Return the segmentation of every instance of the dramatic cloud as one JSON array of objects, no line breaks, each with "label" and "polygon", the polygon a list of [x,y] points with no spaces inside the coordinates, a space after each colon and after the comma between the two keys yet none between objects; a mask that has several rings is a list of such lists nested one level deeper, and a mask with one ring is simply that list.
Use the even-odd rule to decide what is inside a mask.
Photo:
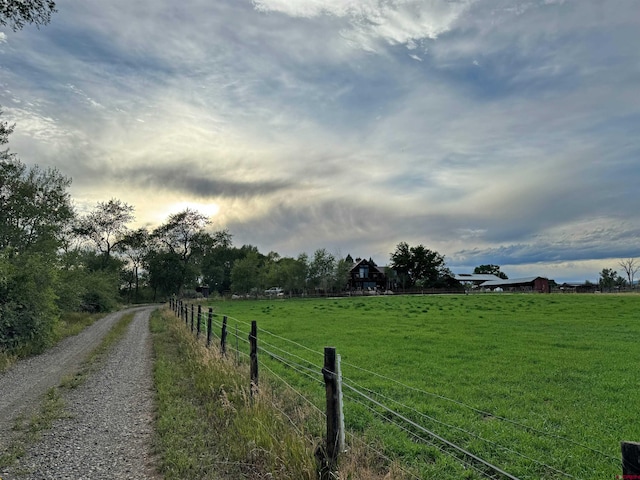
[{"label": "dramatic cloud", "polygon": [[640,23],[635,0],[488,0],[250,0],[124,1],[96,3],[67,0],[46,28],[0,32],[0,97],[4,120],[17,124],[9,146],[26,163],[54,166],[73,179],[72,194],[80,211],[113,196],[135,205],[138,223],[154,226],[185,205],[213,214],[214,226],[229,228],[237,244],[249,243],[290,256],[320,248],[374,259],[384,265],[398,242],[421,243],[444,254],[453,271],[462,272],[484,263],[499,263],[510,276],[547,275],[558,280],[595,280],[602,267],[615,267],[620,257],[640,257],[640,217],[636,199],[640,176],[640,98],[638,94]]}]

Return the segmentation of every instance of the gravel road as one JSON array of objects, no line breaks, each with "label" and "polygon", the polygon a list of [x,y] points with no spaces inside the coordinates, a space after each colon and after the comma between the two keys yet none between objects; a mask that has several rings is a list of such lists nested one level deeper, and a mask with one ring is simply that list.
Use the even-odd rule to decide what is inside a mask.
[{"label": "gravel road", "polygon": [[[52,429],[44,433],[42,440],[30,447],[26,455],[18,460],[16,464],[0,472],[2,480],[45,479],[160,479],[153,469],[150,451],[153,432],[153,400],[151,339],[148,324],[150,314],[155,307],[136,308],[136,315],[125,336],[115,345],[99,368],[84,383],[74,390],[61,390],[70,417],[54,422]],[[42,394],[53,386],[57,386],[63,376],[73,373],[119,318],[129,311],[109,315],[74,337],[68,338],[46,353],[19,363],[0,378],[0,447],[16,416],[25,411],[26,405],[37,405]]]}]

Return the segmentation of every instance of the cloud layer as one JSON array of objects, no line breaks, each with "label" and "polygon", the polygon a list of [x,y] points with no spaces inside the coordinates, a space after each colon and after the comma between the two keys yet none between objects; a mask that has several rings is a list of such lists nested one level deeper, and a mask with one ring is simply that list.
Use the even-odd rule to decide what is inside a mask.
[{"label": "cloud layer", "polygon": [[179,204],[212,205],[216,227],[229,227],[237,243],[250,243],[288,256],[322,247],[385,262],[399,241],[424,244],[444,254],[454,271],[467,271],[482,263],[498,263],[508,274],[547,275],[560,279],[595,280],[601,267],[615,267],[619,258],[640,256],[640,216],[636,207],[640,177],[640,98],[638,94],[640,22],[634,1],[558,0],[496,0],[487,2],[439,0],[282,0],[156,1],[90,3],[70,0],[61,5],[50,26],[0,34],[0,99],[5,119],[17,122],[10,146],[25,162],[54,166],[73,179],[72,192],[81,210],[113,196],[136,205],[139,222],[153,225]]}]

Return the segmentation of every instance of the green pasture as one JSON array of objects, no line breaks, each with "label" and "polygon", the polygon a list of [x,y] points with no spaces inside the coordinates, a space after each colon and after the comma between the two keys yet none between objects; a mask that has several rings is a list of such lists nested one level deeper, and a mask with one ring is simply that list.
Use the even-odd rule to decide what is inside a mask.
[{"label": "green pasture", "polygon": [[[333,299],[218,300],[210,302],[219,324],[221,315],[229,315],[229,346],[247,352],[246,339],[250,320],[258,321],[260,347],[288,359],[294,366],[284,367],[261,352],[262,372],[273,371],[322,408],[324,388],[309,372],[322,366],[324,346],[335,346],[342,359],[345,382],[380,403],[521,479],[560,478],[611,479],[620,474],[620,440],[640,441],[639,406],[640,373],[637,362],[640,352],[640,295],[486,295],[357,297]],[[463,456],[461,461],[451,457],[456,451],[437,442],[431,446],[415,439],[417,435],[428,438],[421,430],[411,426],[398,427],[380,420],[397,418],[387,410],[345,387],[345,413],[347,430],[368,441],[380,440],[389,456],[400,458],[423,478],[483,478],[490,471]]]}]

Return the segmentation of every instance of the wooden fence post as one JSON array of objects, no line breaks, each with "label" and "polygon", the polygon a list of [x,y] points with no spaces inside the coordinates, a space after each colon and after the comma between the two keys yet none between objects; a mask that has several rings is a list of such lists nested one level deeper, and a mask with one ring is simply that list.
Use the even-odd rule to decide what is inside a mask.
[{"label": "wooden fence post", "polygon": [[199,338],[201,331],[201,311],[202,309],[200,304],[198,304],[197,313],[197,338]]},{"label": "wooden fence post", "polygon": [[336,349],[333,347],[325,347],[324,352],[324,367],[322,371],[325,382],[326,394],[327,439],[326,440],[326,456],[322,470],[321,478],[330,478],[330,474],[335,468],[339,451],[340,433],[340,398],[338,385],[337,364]]},{"label": "wooden fence post", "polygon": [[250,393],[252,398],[258,391],[258,368],[257,345],[257,323],[255,320],[251,322],[251,331],[249,336],[250,346],[250,366],[251,380]]},{"label": "wooden fence post", "polygon": [[339,353],[337,356],[336,370],[337,378],[338,402],[339,428],[338,443],[339,452],[345,452],[345,422],[343,408],[342,374],[341,367],[341,356]]},{"label": "wooden fence post", "polygon": [[207,330],[207,347],[210,347],[211,343],[212,329],[212,321],[213,311],[212,307],[209,307],[208,311]]},{"label": "wooden fence post", "polygon": [[191,326],[191,331],[193,334],[194,330],[194,306],[195,305],[191,304],[191,323],[190,328]]},{"label": "wooden fence post", "polygon": [[640,443],[636,442],[629,442],[623,441],[621,444],[622,462],[623,472],[622,479],[631,479],[633,478],[640,479]]},{"label": "wooden fence post", "polygon": [[226,349],[227,327],[227,316],[223,316],[222,330],[221,333],[221,354],[226,357]]}]

